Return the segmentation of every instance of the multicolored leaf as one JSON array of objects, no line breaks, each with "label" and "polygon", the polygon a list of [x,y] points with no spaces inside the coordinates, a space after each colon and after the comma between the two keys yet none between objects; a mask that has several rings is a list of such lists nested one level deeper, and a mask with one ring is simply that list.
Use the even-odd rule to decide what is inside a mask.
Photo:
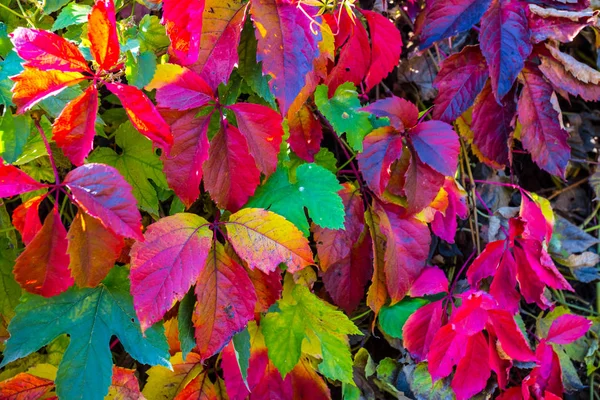
[{"label": "multicolored leaf", "polygon": [[91,44],[90,50],[95,60],[102,70],[109,70],[115,66],[119,60],[120,52],[120,48],[116,25],[115,6],[113,0],[96,0],[95,4],[88,16],[88,39]]}]

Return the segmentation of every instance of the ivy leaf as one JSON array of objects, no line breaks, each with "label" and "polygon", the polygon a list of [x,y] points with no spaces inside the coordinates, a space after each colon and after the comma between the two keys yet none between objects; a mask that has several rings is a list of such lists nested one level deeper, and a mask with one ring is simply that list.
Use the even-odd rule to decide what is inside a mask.
[{"label": "ivy leaf", "polygon": [[327,119],[331,124],[338,135],[346,133],[350,146],[357,151],[362,151],[363,147],[362,142],[364,138],[373,128],[369,120],[369,113],[359,110],[361,106],[355,86],[351,83],[347,82],[340,85],[336,90],[332,98],[327,98],[328,87],[325,85],[319,85],[315,92],[315,103],[320,111]]},{"label": "ivy leaf", "polygon": [[270,211],[252,208],[245,208],[231,215],[226,225],[228,233],[228,238],[238,255],[247,262],[250,269],[258,268],[267,274],[276,270],[280,263],[286,263],[289,271],[294,272],[314,263],[308,241],[294,225],[283,217]]},{"label": "ivy leaf", "polygon": [[250,11],[253,21],[257,27],[256,36],[258,43],[257,61],[262,62],[263,74],[272,76],[269,82],[272,91],[279,103],[282,114],[286,115],[290,106],[305,84],[306,77],[313,69],[313,60],[319,55],[318,42],[321,38],[321,34],[316,35],[312,33],[310,26],[311,22],[305,15],[303,11],[292,2],[287,0],[261,0],[251,4]]},{"label": "ivy leaf", "polygon": [[352,359],[347,343],[346,334],[361,334],[360,330],[342,313],[316,297],[309,289],[301,285],[297,285],[293,289],[288,300],[279,300],[279,310],[267,314],[261,324],[269,354],[270,359],[284,377],[296,366],[300,359],[302,342],[315,337],[320,341],[323,360],[318,369],[327,377],[347,383],[352,383]]},{"label": "ivy leaf", "polygon": [[51,30],[54,31],[68,27],[73,25],[77,25],[82,24],[87,22],[88,16],[91,10],[90,6],[73,2],[69,4],[61,10],[54,23]]},{"label": "ivy leaf", "polygon": [[158,216],[158,195],[150,180],[159,188],[167,189],[168,185],[162,170],[164,166],[152,148],[152,143],[143,137],[135,130],[130,122],[126,122],[117,129],[115,136],[115,142],[122,152],[118,153],[107,147],[99,147],[88,158],[88,162],[106,164],[116,168],[132,187],[132,193],[137,200],[141,209],[154,214]]},{"label": "ivy leaf", "polygon": [[295,183],[291,183],[289,179],[289,171],[285,168],[280,168],[261,186],[257,190],[253,198],[247,203],[246,207],[265,208],[283,216],[298,227],[307,237],[309,233],[309,225],[305,215],[304,208],[306,208],[311,219],[318,225],[324,228],[339,229],[343,227],[344,221],[344,208],[341,197],[337,194],[342,188],[334,174],[327,170],[315,164],[303,164],[296,169]]},{"label": "ivy leaf", "polygon": [[141,363],[158,364],[170,367],[168,359],[168,349],[162,327],[157,326],[147,330],[144,337],[137,321],[129,294],[127,270],[116,266],[102,284],[95,289],[72,289],[60,295],[48,299],[33,295],[25,295],[24,301],[17,308],[17,313],[9,325],[10,338],[7,342],[1,367],[17,359],[28,355],[44,346],[60,335],[66,333],[70,335],[70,343],[59,366],[56,382],[58,396],[71,399],[103,399],[107,392],[111,382],[112,368],[112,358],[109,347],[111,336],[116,335],[130,355]]},{"label": "ivy leaf", "polygon": [[107,227],[120,236],[134,238],[138,240],[144,240],[141,231],[141,217],[135,199],[131,193],[131,187],[123,178],[115,168],[106,165],[93,163],[81,166],[69,172],[65,178],[64,183],[71,191],[74,200],[85,212],[101,221]]},{"label": "ivy leaf", "polygon": [[166,312],[171,308],[174,302],[183,298],[204,268],[212,241],[212,233],[209,229],[207,220],[193,214],[183,213],[163,218],[148,227],[144,242],[137,242],[132,246],[131,255],[131,291],[136,312],[140,319],[142,330],[146,329],[161,319]]}]

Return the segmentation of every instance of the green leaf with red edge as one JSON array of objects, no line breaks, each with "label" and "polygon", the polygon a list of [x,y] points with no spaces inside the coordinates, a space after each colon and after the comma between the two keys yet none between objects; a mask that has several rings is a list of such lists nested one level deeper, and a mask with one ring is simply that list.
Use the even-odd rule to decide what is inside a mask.
[{"label": "green leaf with red edge", "polygon": [[15,376],[0,383],[0,398],[8,400],[29,400],[40,399],[54,387],[54,382],[51,380],[35,376],[29,373],[20,373]]},{"label": "green leaf with red edge", "polygon": [[106,70],[110,70],[119,62],[120,48],[116,25],[115,6],[113,0],[97,0],[88,17],[88,39],[91,44],[91,53],[101,69]]},{"label": "green leaf with red edge", "polygon": [[11,33],[11,40],[18,55],[25,61],[24,66],[44,71],[47,70],[54,70],[66,72],[91,72],[85,59],[75,44],[68,41],[60,36],[53,33],[37,29],[23,28],[20,27]]},{"label": "green leaf with red edge", "polygon": [[14,268],[15,279],[27,291],[47,297],[55,296],[67,290],[74,283],[69,270],[69,257],[67,253],[67,232],[61,221],[56,207],[46,218],[41,229],[17,259]]},{"label": "green leaf with red edge", "polygon": [[61,113],[55,120],[53,126],[53,138],[56,143],[74,165],[79,166],[83,164],[84,160],[92,149],[95,132],[96,115],[98,110],[98,92],[95,86],[91,85],[84,93],[68,103]]},{"label": "green leaf with red edge", "polygon": [[192,318],[195,329],[195,334],[198,351],[201,359],[205,360],[220,351],[232,338],[236,333],[244,329],[249,321],[254,318],[254,310],[257,299],[252,282],[243,267],[226,254],[223,245],[215,241],[208,255],[205,266],[201,271],[197,281],[195,291],[197,298],[196,307]]},{"label": "green leaf with red edge", "polygon": [[205,7],[205,2],[198,0],[163,0],[163,17],[162,22],[165,26],[167,35],[171,42],[169,49],[170,54],[182,65],[188,65],[194,63],[198,58],[201,34],[203,23],[203,11]]},{"label": "green leaf with red edge", "polygon": [[131,249],[131,291],[136,312],[140,319],[141,326],[143,330],[160,320],[163,316],[172,306],[174,302],[182,299],[196,280],[205,266],[213,235],[206,220],[193,214],[183,213],[163,218],[148,227],[144,242],[136,242]]},{"label": "green leaf with red edge", "polygon": [[308,241],[294,225],[279,215],[262,209],[246,208],[232,214],[226,223],[228,238],[237,253],[248,265],[252,269],[257,268],[266,273],[274,272],[280,263],[285,263],[290,272],[294,272],[314,263]]},{"label": "green leaf with red edge", "polygon": [[151,140],[157,146],[162,147],[164,151],[168,154],[173,142],[173,136],[169,127],[164,120],[148,97],[140,90],[133,86],[125,85],[121,84],[107,83],[106,86],[113,94],[119,98],[129,118],[136,129]]},{"label": "green leaf with red edge", "polygon": [[518,103],[518,119],[522,126],[521,138],[524,148],[530,152],[533,160],[537,164],[543,169],[554,175],[564,176],[568,160],[570,156],[570,149],[567,143],[568,134],[562,126],[561,116],[557,98],[550,83],[545,80],[537,67],[533,65],[527,65],[520,74],[523,87]]},{"label": "green leaf with red edge", "polygon": [[[256,28],[256,35],[258,42],[257,61],[262,61],[263,73],[272,77],[269,83],[273,93],[278,101],[282,114],[286,115],[288,109],[305,84],[306,75],[313,70],[313,62],[319,53],[317,45],[321,35],[312,33],[311,28],[311,22],[296,4],[288,0],[258,0],[251,3],[250,12]],[[313,11],[312,7],[301,5],[309,14]]]},{"label": "green leaf with red edge", "polygon": [[115,168],[106,165],[93,163],[81,166],[69,172],[65,178],[64,183],[71,191],[72,198],[78,206],[91,216],[99,219],[103,225],[122,237],[128,237],[143,240],[141,229],[141,216],[137,208],[137,203],[131,192],[131,187]]}]

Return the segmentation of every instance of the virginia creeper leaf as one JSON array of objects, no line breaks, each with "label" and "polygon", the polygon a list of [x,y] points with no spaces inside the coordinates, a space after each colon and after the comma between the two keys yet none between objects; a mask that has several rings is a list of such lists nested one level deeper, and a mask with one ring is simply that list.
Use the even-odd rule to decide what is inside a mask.
[{"label": "virginia creeper leaf", "polygon": [[141,217],[136,205],[136,201],[131,192],[131,187],[123,178],[115,168],[106,165],[93,163],[81,166],[69,172],[65,178],[64,182],[71,191],[74,201],[87,213],[93,217],[98,218],[104,225],[120,236],[134,238],[138,240],[144,240],[141,231]]},{"label": "virginia creeper leaf", "polygon": [[581,316],[568,314],[560,316],[554,321],[550,327],[546,340],[551,343],[562,344],[562,345],[571,343],[583,336],[589,330],[592,325],[592,322]]},{"label": "virginia creeper leaf", "polygon": [[294,225],[283,217],[270,211],[252,208],[245,208],[231,215],[227,224],[228,238],[237,253],[248,265],[252,269],[257,268],[266,273],[274,272],[280,263],[286,263],[289,271],[294,272],[314,263],[308,241]]},{"label": "virginia creeper leaf", "polygon": [[171,42],[169,50],[176,60],[183,65],[188,65],[194,63],[198,58],[200,40],[203,23],[203,12],[205,5],[205,1],[195,0],[163,0],[163,17],[162,22],[165,26],[167,35]]},{"label": "virginia creeper leaf", "polygon": [[14,268],[15,279],[27,291],[49,297],[57,295],[65,291],[74,283],[69,270],[69,257],[67,253],[67,232],[62,223],[57,208],[46,217],[41,229],[17,259]]},{"label": "virginia creeper leaf", "polygon": [[135,242],[131,250],[131,291],[136,312],[139,316],[142,329],[146,329],[161,319],[177,300],[181,300],[198,277],[204,267],[211,244],[213,235],[206,220],[193,214],[181,213],[173,216],[166,217],[149,226],[145,234],[145,242]]},{"label": "virginia creeper leaf", "polygon": [[476,394],[480,392],[484,389],[491,374],[491,370],[488,353],[488,345],[486,340],[481,332],[468,338],[466,345],[466,351],[463,358],[458,362],[455,374],[453,379],[451,385],[455,392],[458,400],[466,399],[470,399]]},{"label": "virginia creeper leaf", "polygon": [[174,399],[178,392],[182,390],[190,381],[201,373],[203,369],[199,356],[194,353],[188,354],[186,358],[182,359],[182,353],[177,353],[171,357],[172,368],[168,369],[163,366],[159,365],[152,367],[148,372],[148,379],[142,393],[146,398],[151,398]]},{"label": "virginia creeper leaf", "polygon": [[1,367],[17,359],[28,355],[49,343],[61,334],[69,334],[70,342],[60,364],[56,380],[57,396],[72,399],[103,399],[111,383],[112,367],[112,358],[109,347],[109,342],[112,335],[116,335],[130,355],[141,363],[158,364],[170,367],[168,359],[168,347],[161,327],[157,326],[147,330],[144,337],[141,331],[134,312],[129,293],[127,272],[125,268],[115,267],[101,285],[96,288],[77,289],[73,288],[63,294],[48,299],[34,295],[27,294],[24,300],[17,308],[17,314],[8,326],[11,336],[7,342]]},{"label": "virginia creeper leaf", "polygon": [[213,99],[213,91],[207,83],[196,73],[184,67],[181,72],[172,77],[164,76],[157,76],[158,79],[164,79],[164,81],[157,85],[158,87],[156,98],[159,107],[174,109],[182,111],[199,108],[209,103]]},{"label": "virginia creeper leaf", "polygon": [[289,137],[288,142],[291,148],[299,157],[308,162],[314,162],[316,154],[320,151],[321,141],[323,137],[322,127],[318,119],[313,113],[308,106],[304,105],[298,111],[298,112],[288,116]]},{"label": "virginia creeper leaf", "polygon": [[113,366],[113,373],[111,385],[109,389],[108,398],[115,398],[132,399],[136,398],[141,399],[142,394],[141,394],[138,380],[135,374],[136,370]]},{"label": "virginia creeper leaf", "polygon": [[116,27],[115,6],[113,0],[97,0],[88,17],[88,38],[91,44],[91,53],[102,70],[109,70],[117,64],[120,54],[120,47]]},{"label": "virginia creeper leaf", "polygon": [[296,169],[296,178],[294,184],[289,181],[289,171],[285,168],[280,168],[261,186],[257,189],[255,195],[247,202],[246,207],[263,208],[268,209],[284,217],[295,225],[308,237],[309,231],[309,225],[305,215],[304,208],[308,209],[308,213],[314,223],[324,228],[339,229],[343,227],[344,221],[344,208],[341,197],[336,193],[342,188],[334,174],[315,164],[303,164]]},{"label": "virginia creeper leaf", "polygon": [[64,7],[61,11],[54,22],[51,30],[56,31],[70,26],[75,25],[86,23],[88,19],[88,15],[91,10],[91,6],[74,3],[71,3]]},{"label": "virginia creeper leaf", "polygon": [[29,244],[36,234],[41,230],[42,226],[39,216],[39,206],[46,196],[40,195],[28,200],[24,202],[13,211],[12,219],[13,225],[19,232],[25,245]]},{"label": "virginia creeper leaf", "polygon": [[7,400],[20,400],[37,399],[41,398],[54,387],[54,382],[51,380],[38,377],[28,373],[20,373],[15,376],[7,380],[0,382],[0,397]]},{"label": "virginia creeper leaf", "polygon": [[408,317],[402,328],[402,332],[403,344],[413,357],[419,361],[425,359],[429,351],[431,343],[438,330],[441,329],[443,308],[442,307],[442,301],[437,301],[418,308],[415,312]]},{"label": "virginia creeper leaf", "polygon": [[9,197],[28,192],[45,188],[46,185],[38,182],[21,170],[14,166],[10,165],[5,165],[1,158],[0,160],[0,198]]},{"label": "virginia creeper leaf", "polygon": [[458,155],[460,151],[460,146],[457,134],[453,131],[451,126],[441,121],[426,121],[418,124],[410,130],[410,137],[413,145],[420,160],[431,167],[438,172],[446,176],[454,176],[458,162]]},{"label": "virginia creeper leaf", "polygon": [[392,163],[401,156],[403,147],[402,136],[396,133],[393,127],[382,127],[371,132],[364,140],[364,151],[357,156],[359,166],[365,180],[368,185],[376,194],[381,195],[390,181]]}]

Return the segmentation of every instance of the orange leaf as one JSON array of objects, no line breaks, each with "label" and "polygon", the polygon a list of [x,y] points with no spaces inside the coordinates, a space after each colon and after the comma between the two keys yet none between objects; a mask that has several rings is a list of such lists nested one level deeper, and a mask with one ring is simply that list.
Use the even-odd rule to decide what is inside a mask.
[{"label": "orange leaf", "polygon": [[135,369],[129,369],[116,366],[113,366],[112,384],[109,390],[109,398],[117,400],[143,400],[146,398],[140,393],[139,383],[135,375]]},{"label": "orange leaf", "polygon": [[41,71],[34,68],[25,67],[22,73],[16,76],[11,78],[16,83],[12,89],[13,95],[13,101],[17,107],[17,113],[22,113],[30,109],[40,101],[52,95],[55,95],[67,87],[80,82],[86,79],[84,75],[78,72],[63,72],[55,70],[45,71]]},{"label": "orange leaf", "polygon": [[39,195],[21,204],[14,210],[12,219],[14,227],[20,232],[23,241],[26,245],[30,243],[38,232],[43,228],[39,216],[39,206],[41,202],[47,195]]},{"label": "orange leaf", "polygon": [[0,383],[0,398],[7,400],[35,400],[40,398],[52,389],[54,382],[50,380],[37,377],[28,373],[19,373],[19,374],[7,380]]},{"label": "orange leaf", "polygon": [[99,220],[84,213],[78,212],[68,232],[68,253],[70,257],[70,268],[76,283],[80,287],[96,287],[114,265],[118,257],[123,246],[123,240],[105,228]]},{"label": "orange leaf", "polygon": [[115,9],[113,0],[98,0],[92,9],[88,17],[88,38],[91,43],[91,51],[94,58],[98,63],[101,69],[108,70],[115,66],[119,60],[120,50],[116,27]]}]

